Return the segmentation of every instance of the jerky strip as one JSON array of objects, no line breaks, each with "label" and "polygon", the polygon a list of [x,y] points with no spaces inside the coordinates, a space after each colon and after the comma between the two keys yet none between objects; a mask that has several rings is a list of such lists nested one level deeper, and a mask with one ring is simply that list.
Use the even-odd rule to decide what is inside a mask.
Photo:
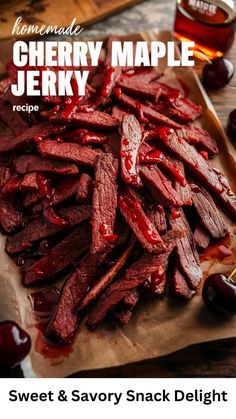
[{"label": "jerky strip", "polygon": [[58,143],[55,141],[49,140],[45,140],[38,145],[38,149],[40,154],[44,157],[52,159],[56,158],[62,160],[67,160],[73,162],[77,164],[82,164],[86,165],[93,166],[96,159],[99,153],[93,149],[74,143]]},{"label": "jerky strip", "polygon": [[104,251],[112,242],[114,235],[114,224],[116,215],[117,199],[117,185],[118,161],[110,154],[101,153],[101,154],[97,159],[95,167],[95,180],[93,198],[92,236],[91,253],[96,253]]},{"label": "jerky strip", "polygon": [[167,225],[165,212],[164,208],[160,205],[158,204],[154,204],[152,207],[147,210],[147,213],[148,217],[150,220],[154,225],[160,234],[161,234],[165,233],[167,229]]},{"label": "jerky strip", "polygon": [[134,243],[132,240],[129,245],[124,251],[117,261],[106,274],[101,277],[93,286],[89,291],[79,306],[78,304],[78,309],[79,311],[83,311],[90,303],[96,299],[113,280],[115,278],[126,262],[128,258],[131,254],[134,248]]},{"label": "jerky strip", "polygon": [[158,266],[157,270],[151,274],[147,280],[143,283],[143,285],[147,290],[153,294],[157,295],[161,295],[164,294],[166,286],[166,280],[167,282],[166,275],[166,271],[168,263],[168,259],[163,265]]},{"label": "jerky strip", "polygon": [[80,184],[80,178],[73,176],[69,176],[62,180],[56,187],[52,198],[53,200],[53,204],[56,205],[60,204],[65,201],[72,197],[76,194]]},{"label": "jerky strip", "polygon": [[137,116],[139,119],[140,111],[141,111],[145,118],[154,123],[154,124],[163,125],[174,128],[179,128],[182,126],[177,123],[171,120],[171,119],[160,113],[148,106],[142,104],[136,100],[126,95],[121,92],[121,89],[117,88],[115,89],[114,90],[115,96],[117,101],[126,108],[133,111]]},{"label": "jerky strip", "polygon": [[174,164],[177,169],[179,170],[182,175],[184,179],[184,182],[180,181],[176,179],[174,183],[174,186],[177,193],[178,193],[183,204],[188,206],[192,204],[192,198],[191,189],[188,183],[185,178],[185,173],[184,166],[181,161],[175,160],[174,159]]},{"label": "jerky strip", "polygon": [[210,242],[210,237],[209,235],[199,221],[198,223],[197,221],[196,227],[195,225],[194,233],[193,235],[196,246],[200,248],[201,249],[206,249]]},{"label": "jerky strip", "polygon": [[28,243],[31,245],[35,242],[52,236],[60,231],[68,229],[79,224],[84,221],[89,219],[92,215],[92,210],[91,206],[87,205],[82,205],[80,206],[74,206],[67,208],[62,209],[57,212],[62,217],[66,219],[67,223],[68,224],[59,226],[54,224],[47,224],[42,217],[37,218],[25,226],[25,228],[13,236],[8,237],[6,243],[6,251],[10,254],[14,254],[19,252],[23,250],[23,245],[21,244]]},{"label": "jerky strip", "polygon": [[52,173],[60,175],[65,175],[78,174],[78,169],[76,165],[59,161],[53,160],[53,163],[51,160],[47,160],[38,156],[32,155],[22,155],[16,158],[15,163],[15,168],[18,173],[23,174],[33,172],[41,172]]},{"label": "jerky strip", "polygon": [[133,231],[137,238],[148,252],[159,252],[166,249],[165,248],[164,244],[158,232],[147,216],[144,212],[142,208],[141,203],[135,194],[131,189],[127,187],[125,191],[120,194],[118,201],[118,205],[123,216],[130,227]]},{"label": "jerky strip", "polygon": [[127,183],[137,187],[142,186],[142,183],[138,171],[138,155],[139,149],[142,139],[142,131],[139,123],[136,118],[132,115],[124,116],[122,123],[121,148],[121,153],[120,151],[121,159],[121,173],[123,180]]},{"label": "jerky strip", "polygon": [[79,184],[77,191],[76,197],[77,201],[82,203],[91,201],[93,194],[94,187],[93,183],[93,179],[86,173],[82,173],[80,177]]},{"label": "jerky strip", "polygon": [[200,266],[199,256],[196,248],[194,238],[184,213],[180,210],[180,218],[174,218],[170,217],[170,224],[172,228],[180,228],[186,231],[186,236],[178,240],[177,243],[175,252],[178,260],[179,266],[186,277],[188,284],[191,289],[195,289],[199,284],[202,278],[202,272]]},{"label": "jerky strip", "polygon": [[182,232],[178,231],[169,231],[164,237],[164,241],[166,249],[166,252],[159,254],[147,254],[143,256],[131,265],[126,271],[123,277],[109,286],[103,294],[101,295],[90,314],[87,323],[90,327],[96,327],[113,308],[128,295],[130,291],[136,288],[146,281],[152,273],[156,271],[158,266],[163,265],[176,245],[176,239],[182,236]]},{"label": "jerky strip", "polygon": [[122,325],[127,325],[130,320],[134,309],[139,300],[140,296],[140,291],[139,293],[138,289],[135,289],[130,291],[120,304],[113,312],[114,315],[119,321]]},{"label": "jerky strip", "polygon": [[23,148],[27,145],[33,142],[35,138],[39,137],[42,138],[49,136],[52,134],[59,132],[63,129],[63,127],[59,128],[51,125],[47,122],[43,122],[38,124],[24,130],[21,134],[17,135],[0,135],[0,152],[6,152],[21,148]]},{"label": "jerky strip", "polygon": [[23,192],[35,192],[38,190],[38,186],[36,178],[36,174],[34,171],[31,173],[26,173],[20,184],[20,190]]},{"label": "jerky strip", "polygon": [[196,210],[203,226],[208,233],[212,238],[217,239],[224,237],[227,234],[228,230],[223,218],[216,206],[214,201],[210,194],[207,191],[207,190],[195,182],[191,180],[189,183],[191,187],[192,193],[193,203]]},{"label": "jerky strip", "polygon": [[64,342],[68,342],[71,338],[77,327],[78,321],[78,317],[75,311],[76,308],[83,299],[87,292],[87,290],[91,283],[95,278],[99,267],[104,260],[104,256],[98,255],[91,255],[89,252],[80,262],[74,272],[65,283],[62,289],[60,299],[52,319],[47,327],[46,334]]},{"label": "jerky strip", "polygon": [[53,248],[49,251],[48,255],[44,257],[38,261],[25,272],[25,277],[24,279],[25,285],[30,285],[46,279],[51,277],[57,274],[70,265],[71,265],[74,260],[82,255],[89,247],[91,240],[91,235],[90,230],[88,225],[83,223],[78,227],[58,244]]},{"label": "jerky strip", "polygon": [[211,156],[219,153],[219,150],[216,142],[210,135],[207,131],[199,127],[194,126],[188,127],[189,126],[185,126],[175,131],[177,135],[179,138],[183,138],[189,143],[194,145],[198,148],[202,149],[208,152]]},{"label": "jerky strip", "polygon": [[100,131],[104,131],[111,130],[117,127],[119,123],[115,118],[108,114],[104,112],[98,111],[91,112],[78,112],[73,115],[69,120],[62,114],[58,113],[55,115],[50,116],[50,121],[55,122],[59,121],[64,123],[69,122],[71,126],[81,126],[86,128],[93,129]]},{"label": "jerky strip", "polygon": [[164,176],[158,168],[153,166],[149,167],[148,166],[144,167],[142,166],[140,173],[144,184],[151,194],[154,200],[161,204],[165,206],[181,206],[182,204],[180,197],[176,191],[172,186],[170,181]]},{"label": "jerky strip", "polygon": [[152,85],[144,82],[139,82],[141,81],[134,78],[132,78],[126,77],[128,78],[123,78],[117,83],[120,88],[125,92],[131,95],[132,96],[136,96],[141,98],[139,99],[148,99],[157,102],[161,94],[162,90],[161,88],[156,88],[154,89]]},{"label": "jerky strip", "polygon": [[185,300],[188,300],[192,298],[196,293],[196,291],[190,289],[184,276],[179,270],[176,266],[173,274],[170,279],[170,289],[172,294]]},{"label": "jerky strip", "polygon": [[11,233],[19,229],[22,225],[22,221],[21,214],[18,209],[14,200],[6,198],[1,193],[0,202],[0,224],[4,231],[8,233]]}]

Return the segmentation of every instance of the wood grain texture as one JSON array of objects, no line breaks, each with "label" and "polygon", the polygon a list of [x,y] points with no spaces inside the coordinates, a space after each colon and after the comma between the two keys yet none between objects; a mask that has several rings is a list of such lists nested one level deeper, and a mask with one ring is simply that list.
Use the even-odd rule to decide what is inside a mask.
[{"label": "wood grain texture", "polygon": [[[65,27],[69,25],[74,18],[76,18],[78,24],[84,27],[105,18],[126,8],[135,5],[143,0],[70,0],[60,1],[60,6],[58,0],[42,0],[36,3],[32,4],[30,0],[11,2],[8,8],[4,3],[0,8],[0,39],[7,39],[11,37],[12,28],[17,17],[22,15],[24,19],[24,23],[28,24],[43,25],[56,25],[59,27]],[[28,34],[21,36],[22,40]]]}]

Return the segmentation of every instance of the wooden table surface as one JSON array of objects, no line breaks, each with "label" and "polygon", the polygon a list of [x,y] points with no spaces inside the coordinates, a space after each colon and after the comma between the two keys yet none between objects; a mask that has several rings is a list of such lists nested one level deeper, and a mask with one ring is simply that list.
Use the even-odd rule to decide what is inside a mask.
[{"label": "wooden table surface", "polygon": [[[119,367],[87,372],[82,372],[76,375],[76,377],[166,377],[236,377],[236,337],[235,339],[225,340],[196,345],[184,349],[163,357],[156,359],[148,360]],[[232,109],[236,108],[235,98],[236,92],[236,73],[229,85],[222,89],[217,91],[207,91],[210,97],[216,110],[221,122],[224,128],[226,126],[228,114]],[[22,375],[20,368],[16,368],[9,373],[0,372],[0,377],[21,377]],[[234,64],[236,69],[236,39],[234,44],[227,56]],[[202,65],[201,63],[197,65],[198,71]]]}]

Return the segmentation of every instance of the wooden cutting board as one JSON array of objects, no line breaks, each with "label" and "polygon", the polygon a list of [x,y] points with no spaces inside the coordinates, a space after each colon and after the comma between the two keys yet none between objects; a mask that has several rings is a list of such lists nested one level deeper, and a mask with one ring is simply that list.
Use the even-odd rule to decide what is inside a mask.
[{"label": "wooden cutting board", "polygon": [[[62,1],[54,0],[10,0],[6,1],[2,0],[0,3],[0,40],[10,38],[11,36],[13,25],[18,16],[22,16],[24,19],[24,23],[37,25],[56,25],[59,27],[65,27],[69,25],[74,18],[76,18],[78,23],[83,27],[105,18],[110,15],[141,2],[143,0],[66,0]],[[21,39],[28,36],[27,35],[21,36]]]}]

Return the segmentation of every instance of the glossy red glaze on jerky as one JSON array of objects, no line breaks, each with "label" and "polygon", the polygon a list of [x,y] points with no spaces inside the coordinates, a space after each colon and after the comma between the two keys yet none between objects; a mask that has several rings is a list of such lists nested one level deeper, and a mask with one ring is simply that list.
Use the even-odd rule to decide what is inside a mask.
[{"label": "glossy red glaze on jerky", "polygon": [[176,179],[180,184],[182,187],[186,186],[186,181],[185,177],[179,168],[177,168],[171,160],[170,158],[166,158],[163,152],[154,148],[152,149],[155,151],[149,151],[145,154],[146,153],[139,153],[139,158],[141,163],[156,163],[158,164],[169,171]]},{"label": "glossy red glaze on jerky", "polygon": [[[131,229],[133,224],[136,224],[138,228],[142,234],[145,240],[151,245],[161,244],[163,243],[161,238],[154,226],[146,216],[142,209],[141,204],[137,198],[131,190],[127,188],[125,192],[119,196],[118,201],[119,208],[120,208],[123,215],[126,214],[126,219],[128,223],[129,218],[132,224]],[[149,251],[152,251],[156,248],[151,246],[149,247],[145,241],[142,243],[145,248],[147,247]],[[139,240],[142,240],[141,237],[138,237]]]},{"label": "glossy red glaze on jerky", "polygon": [[171,212],[171,216],[174,220],[175,219],[180,217],[180,211],[174,210],[172,208]]},{"label": "glossy red glaze on jerky", "polygon": [[139,148],[141,144],[142,140],[142,131],[140,125],[135,116],[131,115],[125,115],[122,121],[121,149],[120,151],[121,161],[121,173],[122,177],[125,182],[134,186],[140,187],[142,184],[138,171],[138,158]]},{"label": "glossy red glaze on jerky", "polygon": [[191,190],[196,193],[201,192],[201,191],[200,187],[194,184],[191,185]]},{"label": "glossy red glaze on jerky", "polygon": [[205,151],[200,151],[199,153],[205,160],[209,160],[209,157],[207,152]]},{"label": "glossy red glaze on jerky", "polygon": [[224,274],[220,273],[216,273],[211,275],[207,277],[204,283],[202,291],[202,297],[205,304],[211,309],[218,312],[225,314],[236,314],[236,284],[233,283],[227,280],[227,278]]},{"label": "glossy red glaze on jerky", "polygon": [[107,142],[108,140],[108,139],[107,135],[100,133],[86,132],[82,137],[82,144],[94,143],[95,144],[103,144]]},{"label": "glossy red glaze on jerky", "polygon": [[89,131],[83,128],[79,128],[65,133],[63,136],[64,140],[72,141],[75,140],[82,141],[83,136]]},{"label": "glossy red glaze on jerky", "polygon": [[[149,106],[140,103],[140,104],[144,117],[148,119],[148,121],[153,123],[154,124],[166,126],[173,128],[181,128],[181,125],[172,120],[164,115],[158,112],[154,109]],[[122,92],[120,88],[116,88],[113,90],[115,97],[122,106],[125,106],[126,109],[131,110],[138,115],[137,108],[137,101],[129,96],[128,96],[123,93]]]},{"label": "glossy red glaze on jerky", "polygon": [[72,99],[71,97],[72,102],[76,103],[77,106],[78,104],[82,99],[83,98],[79,97],[79,90],[77,80],[76,81],[75,77],[72,77],[71,81],[71,85],[73,93]]},{"label": "glossy red glaze on jerky", "polygon": [[114,94],[118,99],[122,97],[122,92],[121,88],[114,88],[113,91]]},{"label": "glossy red glaze on jerky", "polygon": [[28,242],[22,242],[21,244],[21,248],[24,249],[28,249],[32,247],[32,243]]},{"label": "glossy red glaze on jerky", "polygon": [[98,144],[103,144],[108,141],[108,136],[102,133],[96,133],[82,128],[76,130],[70,131],[64,135],[64,139],[66,140],[73,141],[77,141],[83,144],[93,143]]},{"label": "glossy red glaze on jerky", "polygon": [[99,227],[99,232],[102,234],[106,234],[107,229],[107,225],[103,223],[103,225],[102,223]]},{"label": "glossy red glaze on jerky", "polygon": [[147,124],[149,121],[144,115],[144,114],[141,103],[137,101],[136,100],[135,104],[137,112],[138,118],[141,123]]},{"label": "glossy red glaze on jerky", "polygon": [[[146,239],[152,244],[159,243],[160,241],[159,237],[154,233],[150,227],[150,226],[147,225],[146,220],[143,220],[141,216],[137,219],[135,214],[132,215],[134,216],[130,217],[134,219],[133,220],[138,221],[138,225],[142,231]],[[130,204],[132,203],[128,201],[127,198],[123,199],[123,197],[120,197],[119,202],[120,208],[122,209],[126,209],[128,208],[128,204]]]},{"label": "glossy red glaze on jerky", "polygon": [[113,86],[114,76],[115,71],[116,73],[116,68],[110,67],[111,68],[107,68],[105,71],[104,79],[101,91],[102,95],[102,96],[107,97],[110,95],[111,87]]},{"label": "glossy red glaze on jerky", "polygon": [[172,168],[171,166],[171,169],[170,169],[172,173],[173,173],[175,177],[183,188],[184,187],[186,186],[186,181],[185,177],[178,168],[174,166],[174,163]]},{"label": "glossy red glaze on jerky", "polygon": [[18,365],[28,354],[31,348],[31,340],[29,335],[14,322],[10,321],[5,321],[0,323],[0,368],[12,368]]},{"label": "glossy red glaze on jerky", "polygon": [[54,287],[52,287],[52,288],[36,292],[31,292],[33,293],[29,294],[29,298],[33,312],[34,316],[38,319],[37,320],[44,318],[49,319],[59,300],[60,296],[60,292],[58,288]]},{"label": "glossy red glaze on jerky", "polygon": [[164,292],[166,281],[166,273],[164,268],[161,264],[155,272],[151,274],[150,278],[146,281],[143,283],[144,287],[148,289],[151,293],[160,295],[161,294]]},{"label": "glossy red glaze on jerky", "polygon": [[43,199],[47,199],[51,200],[53,193],[49,180],[43,175],[39,173],[37,173],[36,176],[36,180],[38,185],[38,189],[41,197]]},{"label": "glossy red glaze on jerky", "polygon": [[147,161],[154,162],[152,163],[159,162],[161,158],[162,160],[164,156],[162,152],[158,150],[155,150],[155,151],[148,153],[146,157],[147,159]]},{"label": "glossy red glaze on jerky", "polygon": [[56,213],[54,209],[52,207],[50,202],[49,205],[45,205],[43,211],[44,218],[50,223],[54,225],[60,226],[64,226],[68,225],[68,221],[63,217]]},{"label": "glossy red glaze on jerky", "polygon": [[194,145],[200,150],[206,151],[210,156],[213,156],[219,153],[219,149],[217,144],[215,140],[207,131],[202,128],[195,126],[191,125],[193,126],[184,126],[180,129],[175,130],[176,133],[179,139],[179,140],[184,139],[189,143]]},{"label": "glossy red glaze on jerky", "polygon": [[115,243],[117,241],[118,237],[118,236],[117,234],[113,234],[107,235],[106,234],[103,236],[105,240],[109,242],[111,244]]},{"label": "glossy red glaze on jerky", "polygon": [[71,102],[71,103],[66,104],[62,112],[62,115],[63,119],[70,120],[71,118],[75,113],[77,109],[77,105],[75,103]]},{"label": "glossy red glaze on jerky", "polygon": [[43,213],[44,217],[49,223],[60,226],[66,226],[68,223],[66,219],[56,213],[54,209],[52,208],[53,202],[53,189],[52,189],[49,181],[44,175],[37,173],[36,176],[36,180],[38,185],[38,189],[41,197],[43,200]]},{"label": "glossy red glaze on jerky", "polygon": [[[95,165],[95,179],[93,195],[93,204],[92,227],[92,236],[91,253],[93,254],[106,251],[109,246],[108,241],[105,240],[103,231],[105,230],[105,234],[109,235],[114,234],[114,225],[116,216],[117,200],[117,187],[118,165],[118,160],[110,153],[101,153],[97,159]],[[107,211],[103,211],[105,207]]]}]

